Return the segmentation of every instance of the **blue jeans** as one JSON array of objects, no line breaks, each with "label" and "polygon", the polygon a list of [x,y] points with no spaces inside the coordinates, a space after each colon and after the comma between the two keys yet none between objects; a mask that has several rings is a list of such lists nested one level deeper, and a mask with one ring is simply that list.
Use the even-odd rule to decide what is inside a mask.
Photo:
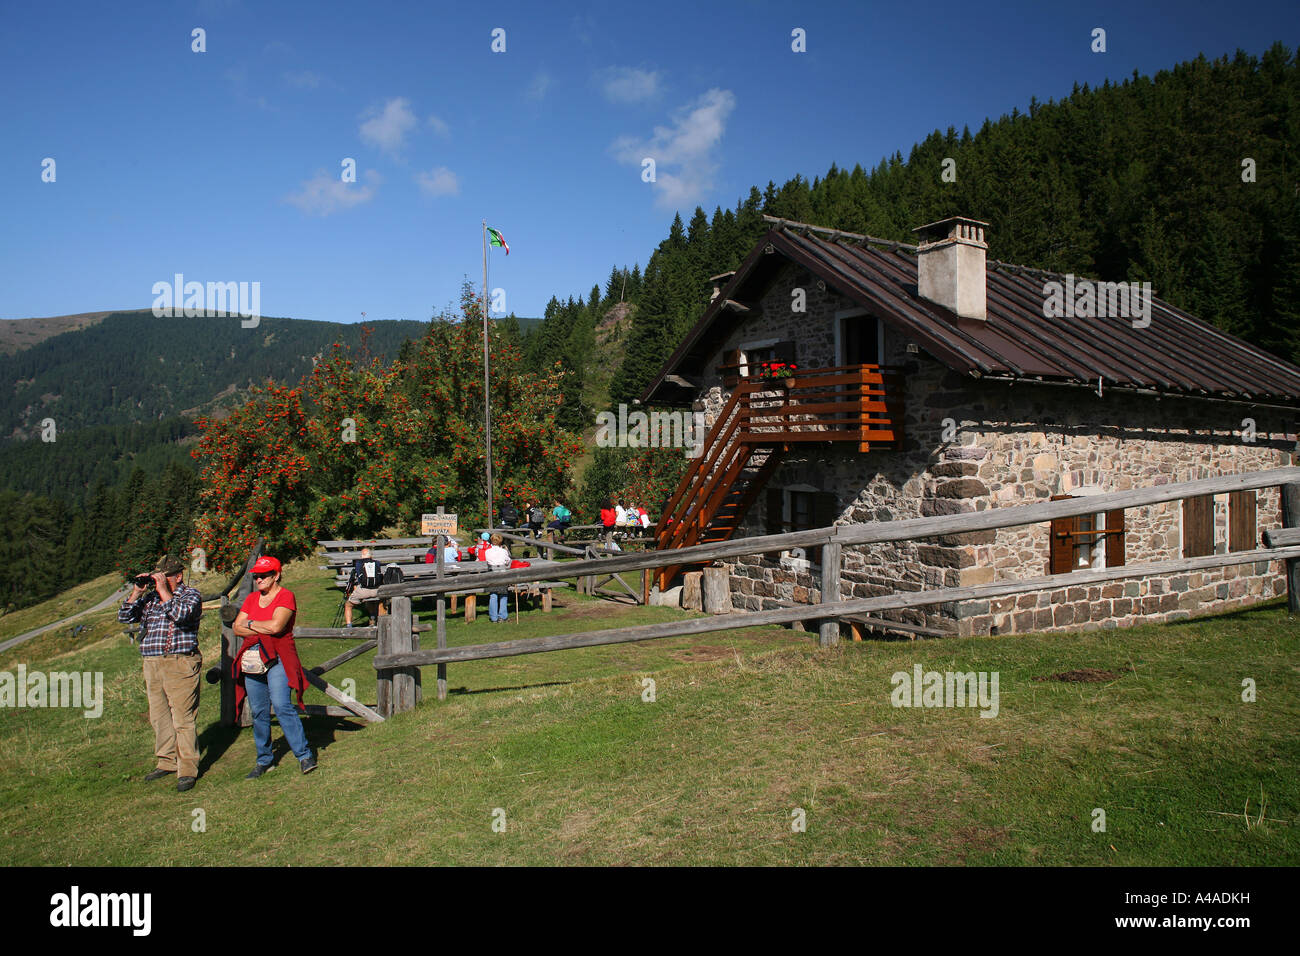
[{"label": "blue jeans", "polygon": [[311,753],[299,715],[291,700],[290,690],[283,665],[278,661],[263,675],[244,675],[245,687],[252,713],[258,766],[268,766],[273,762],[270,719],[272,707],[293,753],[300,761],[308,758]]},{"label": "blue jeans", "polygon": [[509,593],[493,593],[489,595],[489,618],[491,622],[504,621],[508,620],[509,602]]}]

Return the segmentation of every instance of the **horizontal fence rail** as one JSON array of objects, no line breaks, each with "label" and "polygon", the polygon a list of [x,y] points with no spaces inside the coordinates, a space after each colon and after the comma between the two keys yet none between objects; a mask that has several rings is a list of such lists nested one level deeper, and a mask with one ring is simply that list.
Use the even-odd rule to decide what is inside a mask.
[{"label": "horizontal fence rail", "polygon": [[919,607],[960,601],[998,597],[1032,591],[1092,585],[1122,579],[1300,557],[1300,546],[1266,550],[1262,549],[1163,562],[1075,572],[958,588],[947,588],[762,611],[598,631],[378,656],[372,661],[377,670],[479,660],[609,644],[637,642],[686,635]]},{"label": "horizontal fence rail", "polygon": [[[744,555],[832,544],[850,546],[998,529],[1117,509],[1147,506],[1196,496],[1262,488],[1300,482],[1300,467],[1291,466],[1263,471],[1233,474],[1131,490],[967,513],[862,524],[840,525],[804,531],[749,537],[689,547],[551,564],[546,577],[569,577],[651,569],[669,565],[704,563]],[[424,580],[381,586],[379,597],[433,595],[457,589],[458,585],[448,581]],[[490,587],[532,582],[539,573],[530,568],[483,574],[475,583],[479,586]]]}]

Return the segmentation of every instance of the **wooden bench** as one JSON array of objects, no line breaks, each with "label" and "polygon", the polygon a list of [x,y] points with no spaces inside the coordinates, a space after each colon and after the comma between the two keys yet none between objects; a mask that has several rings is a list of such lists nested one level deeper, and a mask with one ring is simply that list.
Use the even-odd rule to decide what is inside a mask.
[{"label": "wooden bench", "polygon": [[[554,588],[570,588],[570,583],[561,581],[547,581],[508,586],[506,590],[517,595],[526,594],[540,597],[542,611],[548,613],[552,610],[552,593]],[[485,587],[447,592],[451,599],[451,613],[456,613],[458,597],[465,597],[465,622],[472,622],[476,620],[477,596],[490,592]]]}]

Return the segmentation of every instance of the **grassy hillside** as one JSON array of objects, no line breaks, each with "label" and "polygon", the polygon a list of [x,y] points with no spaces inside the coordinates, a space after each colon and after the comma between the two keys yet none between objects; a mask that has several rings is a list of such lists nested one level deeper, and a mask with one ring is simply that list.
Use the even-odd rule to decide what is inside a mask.
[{"label": "grassy hillside", "polygon": [[[0,715],[0,850],[11,863],[139,865],[266,864],[883,864],[1294,865],[1300,861],[1300,745],[1295,626],[1277,606],[1176,624],[1087,634],[853,644],[822,652],[808,634],[760,629],[451,666],[449,700],[433,700],[433,670],[425,671],[426,700],[417,710],[370,728],[345,720],[308,718],[308,732],[321,755],[318,773],[303,778],[276,731],[278,769],[258,782],[242,779],[254,761],[251,734],[216,729],[216,693],[203,685],[203,777],[189,794],[138,779],[151,765],[151,739],[136,649],[109,632],[75,651],[42,637],[0,666],[103,670],[107,705],[98,721],[64,710],[13,710]],[[925,669],[1000,672],[1000,710],[991,720],[972,710],[891,707],[891,673]],[[623,608],[569,596],[565,610],[506,625],[452,621],[450,644],[677,617],[676,610]],[[305,623],[328,623],[338,602],[313,563],[290,566]],[[366,656],[330,674],[335,684],[353,676],[361,700],[373,701],[373,671]],[[1111,672],[1101,683],[1074,683],[1040,678],[1088,667]],[[309,665],[336,652],[324,642],[302,642]],[[215,614],[203,625],[205,659],[215,651]],[[1241,702],[1242,678],[1257,682],[1258,701]],[[654,703],[642,700],[645,676],[656,680]],[[1092,831],[1096,808],[1106,811],[1106,832]],[[493,811],[504,811],[505,833],[492,831]],[[806,815],[806,833],[792,829],[796,808]],[[193,830],[195,809],[204,811],[206,832]]]}]

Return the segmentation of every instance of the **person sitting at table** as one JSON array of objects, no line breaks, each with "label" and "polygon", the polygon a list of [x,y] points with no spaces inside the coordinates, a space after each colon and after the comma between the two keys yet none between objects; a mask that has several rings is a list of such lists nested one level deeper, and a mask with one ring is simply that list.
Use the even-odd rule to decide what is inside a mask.
[{"label": "person sitting at table", "polygon": [[600,518],[606,545],[612,544],[614,531],[617,521],[617,514],[614,502],[610,499],[605,499],[604,505],[600,510]]},{"label": "person sitting at table", "polygon": [[[459,558],[459,552],[457,542],[449,536],[446,537],[443,551],[444,557],[444,563],[456,562]],[[431,546],[426,552],[424,559],[424,563],[429,564],[435,564],[437,560],[437,551],[436,546]]]},{"label": "person sitting at table", "polygon": [[553,519],[546,527],[555,532],[555,540],[564,541],[564,535],[571,523],[572,516],[571,511],[564,506],[558,498],[554,503],[552,515]]}]

